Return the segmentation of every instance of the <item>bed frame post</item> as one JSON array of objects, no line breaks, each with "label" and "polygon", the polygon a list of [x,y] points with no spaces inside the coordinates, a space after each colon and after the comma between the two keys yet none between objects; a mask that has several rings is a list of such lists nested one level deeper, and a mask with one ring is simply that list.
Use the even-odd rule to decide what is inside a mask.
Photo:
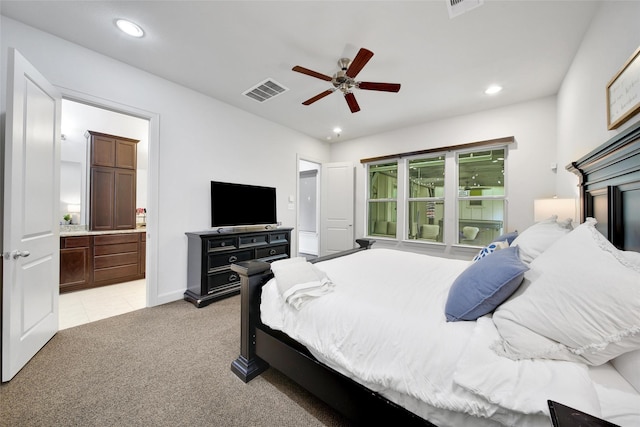
[{"label": "bed frame post", "polygon": [[269,365],[261,359],[256,356],[256,327],[260,321],[259,317],[259,313],[260,296],[265,274],[270,273],[270,263],[259,261],[248,261],[230,265],[231,269],[239,274],[241,278],[241,352],[237,359],[232,362],[230,370],[246,383],[267,369]]}]

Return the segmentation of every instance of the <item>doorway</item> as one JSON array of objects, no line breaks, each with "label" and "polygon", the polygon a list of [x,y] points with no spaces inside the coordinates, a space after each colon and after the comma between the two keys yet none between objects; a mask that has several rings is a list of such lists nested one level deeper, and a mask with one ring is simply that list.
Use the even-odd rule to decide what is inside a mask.
[{"label": "doorway", "polygon": [[310,160],[298,159],[298,225],[297,229],[298,255],[309,259],[319,256],[320,251],[320,178],[321,164]]},{"label": "doorway", "polygon": [[[138,140],[137,148],[136,195],[136,210],[140,212],[136,217],[138,231],[142,232],[142,224],[146,223],[149,144],[149,120],[121,112],[103,108],[80,101],[62,98],[61,129],[62,136],[61,155],[60,218],[71,217],[61,227],[61,235],[87,230],[90,216],[89,203],[88,143],[86,135],[87,130],[121,136]],[[60,330],[147,307],[147,280],[139,280],[61,294],[59,309]]]}]

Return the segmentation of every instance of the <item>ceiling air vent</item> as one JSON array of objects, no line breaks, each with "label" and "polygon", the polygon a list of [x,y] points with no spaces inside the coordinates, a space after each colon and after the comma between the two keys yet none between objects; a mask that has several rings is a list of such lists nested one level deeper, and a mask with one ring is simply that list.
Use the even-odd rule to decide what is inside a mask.
[{"label": "ceiling air vent", "polygon": [[261,103],[270,99],[283,93],[289,89],[269,78],[244,92],[243,94],[252,99],[256,101]]},{"label": "ceiling air vent", "polygon": [[484,3],[484,0],[445,0],[447,4],[450,19],[458,16],[468,11],[480,6]]}]

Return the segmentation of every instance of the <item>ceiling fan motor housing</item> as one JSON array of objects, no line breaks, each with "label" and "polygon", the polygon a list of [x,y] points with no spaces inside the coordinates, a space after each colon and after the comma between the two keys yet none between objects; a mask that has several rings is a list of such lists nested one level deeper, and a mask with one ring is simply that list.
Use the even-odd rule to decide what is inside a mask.
[{"label": "ceiling fan motor housing", "polygon": [[334,74],[332,81],[333,86],[338,89],[345,93],[349,93],[357,83],[354,80],[346,75],[344,69]]},{"label": "ceiling fan motor housing", "polygon": [[354,86],[356,86],[356,82],[351,78],[346,75],[346,71],[347,71],[352,61],[348,58],[341,58],[337,63],[341,71],[336,72],[333,76],[332,83],[334,87],[340,90],[345,94],[350,93]]}]

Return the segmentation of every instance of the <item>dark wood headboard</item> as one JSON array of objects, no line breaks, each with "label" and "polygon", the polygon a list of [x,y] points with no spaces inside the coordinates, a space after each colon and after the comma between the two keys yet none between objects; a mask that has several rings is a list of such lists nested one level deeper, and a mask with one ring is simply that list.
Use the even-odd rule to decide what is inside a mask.
[{"label": "dark wood headboard", "polygon": [[622,132],[580,159],[570,164],[565,168],[579,176],[580,198],[580,217],[583,222],[587,216],[598,220],[597,229],[619,249],[640,251],[640,123]]}]

